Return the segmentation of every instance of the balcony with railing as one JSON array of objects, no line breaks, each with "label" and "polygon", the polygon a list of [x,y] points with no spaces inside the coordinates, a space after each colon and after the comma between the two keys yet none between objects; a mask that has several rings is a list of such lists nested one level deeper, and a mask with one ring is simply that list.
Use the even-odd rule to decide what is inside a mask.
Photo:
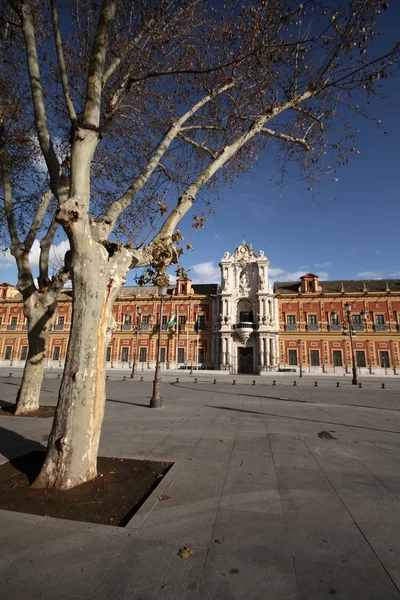
[{"label": "balcony with railing", "polygon": [[285,326],[285,330],[288,331],[297,331],[298,329],[297,324],[295,323],[287,323]]},{"label": "balcony with railing", "polygon": [[17,329],[17,324],[8,324],[7,326],[7,330],[12,331],[18,330]]},{"label": "balcony with railing", "polygon": [[[157,332],[158,332],[160,328],[160,325],[159,324],[155,324],[153,330]],[[162,331],[166,331],[167,329],[167,324],[162,324]]]},{"label": "balcony with railing", "polygon": [[150,329],[150,323],[141,323],[141,325],[140,329],[143,331],[149,331]]},{"label": "balcony with railing", "polygon": [[375,332],[388,331],[388,324],[386,323],[381,323],[379,324],[374,324],[374,330]]},{"label": "balcony with railing", "polygon": [[235,330],[249,329],[250,330],[256,329],[256,324],[251,322],[246,322],[239,322],[235,324],[233,324],[232,329]]},{"label": "balcony with railing", "polygon": [[342,331],[342,325],[339,323],[329,323],[328,327],[329,329],[329,331]]},{"label": "balcony with railing", "polygon": [[121,330],[132,330],[132,323],[123,323],[121,326]]},{"label": "balcony with railing", "polygon": [[397,323],[397,331],[399,331],[400,333],[400,323]]},{"label": "balcony with railing", "polygon": [[57,323],[59,324],[55,324],[54,329],[57,330],[64,330],[64,324],[62,323]]},{"label": "balcony with railing", "polygon": [[365,331],[365,327],[363,323],[354,323],[354,321],[351,325],[352,331]]},{"label": "balcony with railing", "polygon": [[317,323],[308,323],[307,326],[307,331],[320,331],[320,325]]}]

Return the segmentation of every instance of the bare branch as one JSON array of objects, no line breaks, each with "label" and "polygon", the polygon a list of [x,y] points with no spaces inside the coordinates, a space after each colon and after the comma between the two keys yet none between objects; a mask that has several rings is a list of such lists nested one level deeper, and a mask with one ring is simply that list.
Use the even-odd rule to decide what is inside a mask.
[{"label": "bare branch", "polygon": [[40,145],[49,173],[52,187],[56,184],[59,173],[59,164],[50,136],[49,132],[40,71],[36,45],[34,24],[31,9],[28,2],[24,2],[20,4],[20,14],[24,36],[30,83],[31,88],[36,129]]},{"label": "bare branch", "polygon": [[279,138],[294,144],[302,146],[306,150],[308,151],[312,149],[308,144],[305,139],[301,138],[296,138],[296,137],[272,130],[268,128],[262,127],[261,132],[273,137]]},{"label": "bare branch", "polygon": [[39,289],[40,289],[47,285],[49,280],[48,272],[49,264],[49,256],[52,243],[56,232],[58,227],[58,224],[55,219],[55,215],[53,218],[47,231],[45,235],[42,239],[40,243],[39,271],[38,284],[39,282]]},{"label": "bare branch", "polygon": [[197,148],[205,152],[210,155],[213,159],[216,159],[217,155],[216,153],[207,147],[203,144],[197,143],[197,142],[181,133],[179,133],[178,136],[188,143]]},{"label": "bare branch", "polygon": [[77,125],[77,118],[69,88],[67,72],[65,61],[59,24],[57,4],[56,0],[50,0],[54,39],[55,41],[59,70],[66,104],[72,124]]},{"label": "bare branch", "polygon": [[246,132],[241,135],[233,142],[224,148],[221,154],[199,175],[190,183],[183,195],[179,198],[176,206],[167,217],[159,231],[153,238],[151,243],[157,242],[162,239],[170,238],[182,218],[190,209],[195,201],[196,194],[211,178],[217,171],[221,168],[246,144],[258,134],[263,131],[265,123],[266,123],[288,109],[312,97],[315,93],[307,91],[302,94],[294,98],[271,109],[268,113],[261,116],[250,126]]},{"label": "bare branch", "polygon": [[18,247],[20,243],[15,220],[12,201],[11,185],[8,167],[8,157],[5,142],[4,122],[0,122],[0,164],[4,194],[4,204],[6,217],[11,240],[12,247]]},{"label": "bare branch", "polygon": [[43,219],[53,195],[52,191],[48,190],[43,196],[35,215],[28,233],[24,241],[25,249],[30,252],[35,239],[41,225],[43,221]]},{"label": "bare branch", "polygon": [[209,102],[219,95],[223,93],[234,85],[232,81],[213,91],[198,102],[175,122],[170,128],[164,137],[148,162],[145,166],[140,174],[122,196],[112,203],[104,217],[103,221],[106,226],[103,233],[107,230],[107,238],[112,230],[118,217],[125,208],[127,208],[135,195],[139,192],[159,165],[162,158],[164,156],[173,140],[177,137],[181,130],[184,123],[188,121],[194,114]]},{"label": "bare branch", "polygon": [[109,31],[115,16],[116,4],[116,0],[103,0],[99,18],[97,30],[95,36],[91,55],[87,82],[86,97],[83,120],[85,125],[98,128],[100,120],[102,85],[103,77],[108,41]]}]

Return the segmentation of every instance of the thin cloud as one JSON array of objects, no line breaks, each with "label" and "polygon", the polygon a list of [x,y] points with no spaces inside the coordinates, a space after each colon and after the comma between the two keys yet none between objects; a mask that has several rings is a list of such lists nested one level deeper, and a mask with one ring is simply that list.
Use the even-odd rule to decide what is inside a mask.
[{"label": "thin cloud", "polygon": [[382,279],[382,277],[380,273],[373,271],[365,271],[357,273],[357,277],[368,279]]},{"label": "thin cloud", "polygon": [[328,262],[315,263],[314,266],[318,268],[329,268],[332,264],[332,262],[326,261]]},{"label": "thin cloud", "polygon": [[212,283],[219,282],[221,278],[220,273],[220,268],[215,265],[213,261],[208,261],[193,265],[190,270],[189,277],[190,275],[194,283]]},{"label": "thin cloud", "polygon": [[13,256],[11,254],[9,249],[5,249],[0,251],[0,268],[4,268],[5,269],[15,266],[15,260]]},{"label": "thin cloud", "polygon": [[217,233],[215,233],[214,236],[215,239],[219,241],[221,241],[224,239]]}]

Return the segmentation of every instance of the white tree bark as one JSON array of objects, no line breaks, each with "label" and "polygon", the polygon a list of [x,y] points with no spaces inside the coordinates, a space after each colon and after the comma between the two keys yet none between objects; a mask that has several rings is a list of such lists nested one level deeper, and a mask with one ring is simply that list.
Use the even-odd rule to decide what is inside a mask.
[{"label": "white tree bark", "polygon": [[46,359],[49,337],[57,305],[56,301],[57,293],[40,292],[36,292],[24,302],[24,313],[28,322],[28,353],[20,388],[18,392],[15,413],[17,415],[22,415],[34,412],[39,408],[39,399]]},{"label": "white tree bark", "polygon": [[71,273],[74,287],[73,314],[67,357],[59,394],[57,409],[49,441],[47,457],[40,474],[33,486],[39,488],[53,488],[66,490],[93,479],[97,474],[97,455],[105,404],[105,381],[106,349],[112,333],[112,306],[121,289],[132,261],[131,253],[123,247],[111,257],[101,244],[91,242],[74,262]]}]

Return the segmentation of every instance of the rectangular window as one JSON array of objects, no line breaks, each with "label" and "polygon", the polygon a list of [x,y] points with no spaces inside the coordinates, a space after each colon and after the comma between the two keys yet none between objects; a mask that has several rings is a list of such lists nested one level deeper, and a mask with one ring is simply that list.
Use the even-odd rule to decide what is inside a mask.
[{"label": "rectangular window", "polygon": [[178,363],[184,363],[185,361],[185,349],[183,348],[178,348]]},{"label": "rectangular window", "polygon": [[205,349],[201,347],[199,348],[198,349],[198,363],[202,363],[201,364],[205,362]]},{"label": "rectangular window", "polygon": [[0,316],[0,329],[2,325],[2,316]]},{"label": "rectangular window", "polygon": [[123,317],[123,323],[126,325],[130,325],[132,321],[132,317],[131,314],[124,314]]},{"label": "rectangular window", "polygon": [[141,349],[140,347],[139,361],[144,363],[145,362],[147,361],[147,349],[146,347],[142,347]]},{"label": "rectangular window", "polygon": [[198,318],[198,328],[199,330],[203,330],[206,329],[205,319],[205,315],[199,315]]},{"label": "rectangular window", "polygon": [[64,326],[64,316],[60,316],[59,318],[58,316],[58,323],[56,324],[63,326]]},{"label": "rectangular window", "polygon": [[355,324],[360,324],[362,323],[361,319],[361,315],[352,315],[352,322]]},{"label": "rectangular window", "polygon": [[168,317],[167,315],[163,315],[162,320],[162,324],[165,325],[168,323]]},{"label": "rectangular window", "polygon": [[297,365],[297,350],[293,349],[290,349],[288,353],[289,353],[289,365]]},{"label": "rectangular window", "polygon": [[4,360],[10,360],[12,351],[12,346],[7,346],[5,352]]},{"label": "rectangular window", "polygon": [[380,363],[381,367],[386,368],[390,368],[390,364],[389,353],[388,351],[380,351]]},{"label": "rectangular window", "polygon": [[336,313],[332,314],[330,314],[330,324],[335,325],[339,324],[338,314]]},{"label": "rectangular window", "polygon": [[124,362],[128,362],[128,347],[123,347],[121,351],[121,361]]},{"label": "rectangular window", "polygon": [[108,346],[106,352],[106,361],[109,362],[110,362],[111,358],[111,348],[112,347]]},{"label": "rectangular window", "polygon": [[166,348],[162,348],[164,347],[160,348],[160,361],[161,363],[165,363],[166,355]]},{"label": "rectangular window", "polygon": [[241,311],[240,314],[240,322],[252,322],[252,312],[245,311]]},{"label": "rectangular window", "polygon": [[294,315],[287,315],[287,324],[294,325],[296,324],[296,316]]},{"label": "rectangular window", "polygon": [[308,324],[311,325],[316,325],[317,323],[317,315],[308,315]]},{"label": "rectangular window", "polygon": [[311,350],[310,352],[310,356],[311,366],[318,366],[320,365],[319,350]]},{"label": "rectangular window", "polygon": [[144,324],[148,324],[150,321],[150,315],[144,315],[143,318],[143,322]]},{"label": "rectangular window", "polygon": [[376,316],[375,314],[375,324],[380,325],[384,325],[385,323],[385,316],[381,314],[377,314]]},{"label": "rectangular window", "polygon": [[11,325],[16,325],[17,323],[17,318],[18,317],[14,316],[12,317],[11,318]]},{"label": "rectangular window", "polygon": [[356,351],[356,359],[357,365],[359,368],[366,367],[366,363],[365,352],[363,351]]},{"label": "rectangular window", "polygon": [[342,354],[341,350],[333,350],[333,364],[336,368],[336,366],[340,367],[343,365],[342,360]]},{"label": "rectangular window", "polygon": [[22,346],[21,349],[20,360],[26,360],[27,356],[27,352],[28,348],[27,346]]},{"label": "rectangular window", "polygon": [[184,315],[179,315],[179,324],[181,325],[185,325],[186,320],[186,316]]},{"label": "rectangular window", "polygon": [[52,359],[55,361],[59,360],[60,356],[60,346],[55,346],[53,349],[53,355]]}]

